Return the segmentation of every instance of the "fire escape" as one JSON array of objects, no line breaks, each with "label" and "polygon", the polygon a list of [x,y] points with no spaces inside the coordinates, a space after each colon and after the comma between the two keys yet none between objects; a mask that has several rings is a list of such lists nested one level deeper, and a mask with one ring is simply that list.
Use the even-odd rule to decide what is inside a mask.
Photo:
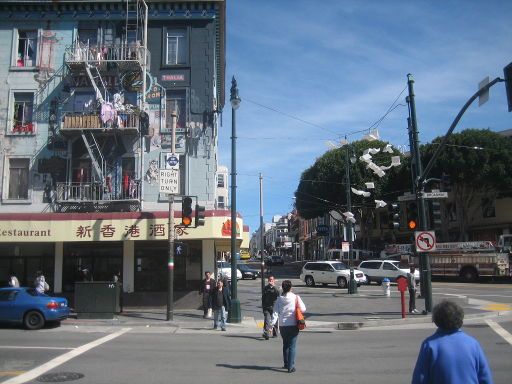
[{"label": "fire escape", "polygon": [[[143,0],[126,0],[125,19],[117,21],[123,32],[121,36],[105,38],[100,42],[92,44],[78,40],[70,46],[66,47],[64,61],[76,92],[81,87],[94,90],[94,98],[86,110],[75,110],[74,105],[63,112],[60,121],[60,134],[70,142],[73,149],[72,162],[76,160],[76,156],[91,161],[87,169],[75,169],[69,162],[66,182],[57,183],[55,203],[59,212],[133,211],[141,209],[142,189],[142,160],[139,156],[139,165],[133,165],[130,175],[125,174],[118,163],[111,160],[114,156],[120,157],[127,152],[123,142],[133,143],[138,140],[142,154],[142,138],[139,127],[139,117],[144,108],[145,99],[144,92],[149,53],[146,46],[147,20],[147,6]],[[124,91],[137,95],[135,103],[131,104],[124,100]]]}]

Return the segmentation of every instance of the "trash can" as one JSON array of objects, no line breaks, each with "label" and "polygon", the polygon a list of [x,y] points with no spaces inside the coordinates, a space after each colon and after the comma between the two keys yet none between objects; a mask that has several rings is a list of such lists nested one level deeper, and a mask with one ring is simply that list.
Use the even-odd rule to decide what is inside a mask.
[{"label": "trash can", "polygon": [[382,285],[383,293],[384,296],[390,297],[390,281],[388,278],[384,278],[382,281]]},{"label": "trash can", "polygon": [[93,319],[113,319],[115,313],[120,313],[120,284],[112,282],[98,281],[93,282],[76,282],[75,287],[74,308],[78,318]]}]

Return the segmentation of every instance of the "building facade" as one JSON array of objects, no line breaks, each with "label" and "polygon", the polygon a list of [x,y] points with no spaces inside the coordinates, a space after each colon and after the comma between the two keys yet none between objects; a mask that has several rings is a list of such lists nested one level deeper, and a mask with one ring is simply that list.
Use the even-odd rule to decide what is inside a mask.
[{"label": "building facade", "polygon": [[[214,270],[216,256],[230,245],[231,213],[225,209],[217,209],[218,128],[225,97],[225,4],[224,0],[190,1],[113,0],[109,1],[66,1],[0,1],[0,80],[3,85],[0,100],[0,282],[13,271],[24,285],[30,285],[37,270],[43,271],[55,292],[72,292],[82,269],[89,268],[95,280],[110,280],[114,273],[121,273],[124,293],[163,292],[167,286],[169,219],[168,191],[175,193],[173,229],[184,251],[174,257],[176,289],[195,289],[206,269]],[[181,227],[181,196],[192,196],[194,204],[205,206],[205,225],[198,228]],[[159,170],[168,171],[166,178],[171,183],[162,189]],[[243,223],[239,216],[235,224],[241,244]]]}]

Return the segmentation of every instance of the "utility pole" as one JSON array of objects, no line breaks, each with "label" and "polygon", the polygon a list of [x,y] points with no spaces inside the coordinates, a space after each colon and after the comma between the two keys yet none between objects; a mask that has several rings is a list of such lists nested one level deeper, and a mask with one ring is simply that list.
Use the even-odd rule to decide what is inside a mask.
[{"label": "utility pole", "polygon": [[[410,133],[412,148],[410,148],[413,158],[414,166],[414,173],[415,177],[413,190],[416,190],[416,199],[419,209],[419,218],[420,230],[425,231],[428,229],[427,224],[426,210],[423,192],[424,192],[424,185],[418,177],[423,174],[422,166],[419,148],[418,130],[416,117],[416,113],[413,84],[414,80],[411,74],[407,74],[409,95],[408,97],[411,133]],[[430,264],[427,253],[421,252],[418,253],[420,260],[420,278],[425,304],[425,312],[430,313],[432,309],[432,298],[431,275]]]},{"label": "utility pole", "polygon": [[[168,261],[168,282],[167,303],[166,320],[168,321],[173,320],[174,304],[174,235],[174,194],[168,194],[169,206],[168,231],[169,254]],[[176,129],[177,115],[175,111],[171,111],[171,146],[172,154],[174,157],[175,149],[175,133]]]},{"label": "utility pole", "polygon": [[264,268],[265,266],[263,254],[264,252],[264,244],[263,211],[263,178],[261,173],[259,174],[260,186],[260,244],[261,266],[261,291],[263,296],[265,284]]}]

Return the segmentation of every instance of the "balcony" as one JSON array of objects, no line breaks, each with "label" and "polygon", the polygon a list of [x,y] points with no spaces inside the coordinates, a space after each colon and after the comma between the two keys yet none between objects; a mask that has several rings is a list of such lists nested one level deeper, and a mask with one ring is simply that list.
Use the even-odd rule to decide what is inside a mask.
[{"label": "balcony", "polygon": [[99,114],[89,114],[70,112],[64,112],[60,129],[63,134],[73,134],[73,132],[80,134],[80,130],[97,130],[105,133],[114,132],[112,131],[134,134],[138,133],[139,129],[139,114],[135,112],[121,112],[115,111],[115,113],[111,119],[104,122]]},{"label": "balcony", "polygon": [[141,70],[144,64],[145,57],[147,57],[149,66],[149,51],[138,43],[123,44],[103,45],[91,45],[79,43],[66,47],[64,57],[65,62],[71,72],[84,72],[87,64],[91,64],[97,67],[100,72],[105,72],[113,70],[121,72]]},{"label": "balcony", "polygon": [[126,188],[120,188],[118,192],[115,192],[110,188],[100,183],[57,183],[56,192],[54,195],[54,207],[57,212],[131,212],[140,211],[141,207],[141,202],[139,198],[141,194],[141,184],[139,180],[132,180]]}]

